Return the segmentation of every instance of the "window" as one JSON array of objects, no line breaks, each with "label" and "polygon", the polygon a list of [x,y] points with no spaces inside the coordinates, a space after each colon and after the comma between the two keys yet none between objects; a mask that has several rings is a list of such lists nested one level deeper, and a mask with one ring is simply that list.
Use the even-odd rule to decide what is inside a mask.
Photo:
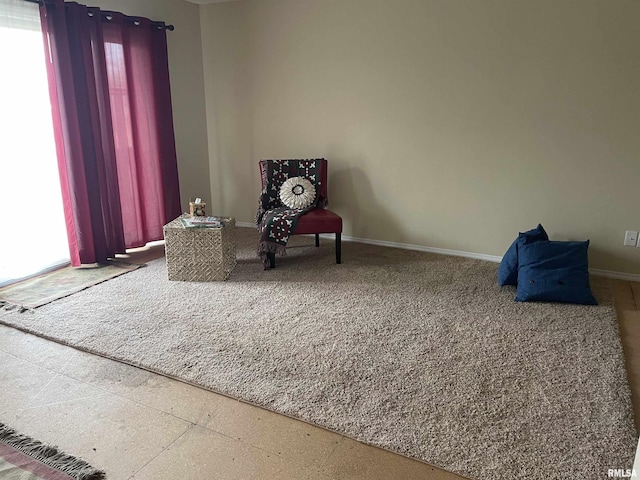
[{"label": "window", "polygon": [[59,180],[42,35],[40,28],[38,5],[20,0],[0,0],[0,63],[2,70],[0,77],[0,143],[2,150],[0,157],[0,219],[2,226],[0,238],[0,286],[69,261],[69,253]]}]

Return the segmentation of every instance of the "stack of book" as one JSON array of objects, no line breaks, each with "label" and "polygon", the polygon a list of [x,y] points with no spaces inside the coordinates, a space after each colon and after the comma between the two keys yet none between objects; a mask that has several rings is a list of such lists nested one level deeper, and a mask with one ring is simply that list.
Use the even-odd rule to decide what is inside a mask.
[{"label": "stack of book", "polygon": [[181,218],[181,222],[185,228],[222,228],[224,225],[223,219],[220,217],[215,217],[211,216],[207,217],[203,216],[195,216],[193,217],[185,217]]}]

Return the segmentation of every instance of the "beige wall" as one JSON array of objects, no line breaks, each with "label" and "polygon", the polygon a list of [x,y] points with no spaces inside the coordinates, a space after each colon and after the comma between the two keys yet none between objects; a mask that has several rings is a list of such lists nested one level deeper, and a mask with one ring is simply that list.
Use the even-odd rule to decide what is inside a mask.
[{"label": "beige wall", "polygon": [[246,97],[250,82],[244,49],[244,32],[240,31],[241,21],[235,6],[242,2],[226,2],[218,4],[219,10],[210,9],[206,6],[200,6],[206,108],[211,194],[212,201],[211,210],[214,214],[231,215],[244,222],[252,221],[259,193],[259,183],[256,189],[256,175],[252,160],[254,156],[251,140],[250,108]]},{"label": "beige wall", "polygon": [[640,248],[622,247],[625,229],[640,230],[640,2],[633,0],[539,0],[532,2],[505,0],[248,0],[201,6],[201,16],[212,194],[216,211],[236,216],[239,221],[252,221],[259,189],[257,162],[260,158],[325,157],[330,160],[330,205],[344,217],[346,235],[501,256],[517,233],[541,222],[554,240],[591,240],[590,267],[640,275]]},{"label": "beige wall", "polygon": [[85,4],[122,12],[129,15],[137,15],[174,25],[175,31],[167,31],[170,75],[176,144],[183,211],[188,211],[188,203],[189,197],[199,196],[209,201],[210,192],[206,116],[204,101],[204,88],[201,38],[198,6],[182,0],[88,0]]}]

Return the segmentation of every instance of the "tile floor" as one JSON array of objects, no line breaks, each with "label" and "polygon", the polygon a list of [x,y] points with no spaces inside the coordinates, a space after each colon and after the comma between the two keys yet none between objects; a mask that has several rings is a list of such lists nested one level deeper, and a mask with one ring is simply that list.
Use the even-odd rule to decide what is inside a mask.
[{"label": "tile floor", "polygon": [[68,347],[0,325],[0,420],[20,431],[46,442],[57,444],[63,451],[76,455],[107,471],[109,480],[236,479],[284,480],[421,479],[438,480],[463,478],[417,461],[359,443],[335,433],[177,381]]},{"label": "tile floor", "polygon": [[[177,381],[68,347],[0,325],[0,420],[22,432],[46,442],[57,444],[65,452],[79,456],[108,472],[108,480],[199,480],[204,479],[353,480],[404,479],[447,480],[464,478],[423,463],[363,444],[329,431]],[[640,397],[640,352],[630,347],[640,342],[640,284],[615,281],[615,291],[622,338],[628,361],[630,384],[634,393],[634,404]]]}]

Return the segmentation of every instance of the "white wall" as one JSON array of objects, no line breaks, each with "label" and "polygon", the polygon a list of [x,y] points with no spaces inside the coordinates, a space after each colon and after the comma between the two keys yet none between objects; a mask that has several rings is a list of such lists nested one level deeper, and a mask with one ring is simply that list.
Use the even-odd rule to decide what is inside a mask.
[{"label": "white wall", "polygon": [[640,274],[640,248],[622,247],[625,229],[640,230],[640,2],[633,0],[537,0],[531,3],[508,0],[246,0],[200,6],[212,193],[216,210],[248,222],[253,219],[259,188],[257,163],[260,158],[325,157],[330,161],[330,205],[344,217],[346,235],[501,256],[519,231],[531,228],[541,221],[553,239],[591,240],[590,267]]}]

